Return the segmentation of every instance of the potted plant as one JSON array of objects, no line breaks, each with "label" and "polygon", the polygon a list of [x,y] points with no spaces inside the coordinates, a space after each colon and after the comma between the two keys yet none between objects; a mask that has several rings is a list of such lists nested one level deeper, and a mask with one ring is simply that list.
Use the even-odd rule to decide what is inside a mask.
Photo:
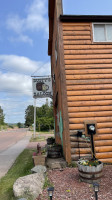
[{"label": "potted plant", "polygon": [[50,137],[48,138],[47,139],[47,145],[51,145],[55,143],[55,138],[54,137]]},{"label": "potted plant", "polygon": [[44,148],[43,150],[38,142],[37,147],[37,152],[34,152],[33,155],[32,159],[33,158],[34,165],[45,165],[46,152]]},{"label": "potted plant", "polygon": [[54,143],[53,145],[49,145],[47,148],[47,157],[52,158],[58,158],[62,157],[62,146],[58,144]]},{"label": "potted plant", "polygon": [[86,160],[88,159],[79,159],[78,163],[78,167],[80,179],[81,181],[91,183],[98,181],[100,181],[101,177],[102,177],[103,163],[100,161],[96,159]]}]

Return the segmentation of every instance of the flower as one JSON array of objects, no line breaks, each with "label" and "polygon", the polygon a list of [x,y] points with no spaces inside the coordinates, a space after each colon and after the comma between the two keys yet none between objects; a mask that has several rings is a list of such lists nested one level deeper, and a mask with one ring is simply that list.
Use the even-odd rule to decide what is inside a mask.
[{"label": "flower", "polygon": [[79,159],[78,164],[86,166],[91,166],[89,167],[94,166],[96,166],[100,164],[102,163],[98,160],[96,159],[87,160],[86,158],[86,160],[84,159]]}]

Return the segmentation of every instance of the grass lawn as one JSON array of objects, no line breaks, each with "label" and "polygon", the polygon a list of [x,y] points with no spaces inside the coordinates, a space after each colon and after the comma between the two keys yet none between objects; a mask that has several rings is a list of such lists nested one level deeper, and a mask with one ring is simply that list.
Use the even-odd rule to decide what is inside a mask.
[{"label": "grass lawn", "polygon": [[[50,130],[52,131],[39,131],[41,132],[37,131],[36,130],[36,134],[40,134],[38,135],[45,134],[54,134],[54,130]],[[33,132],[34,132],[33,128],[32,130],[29,130]]]},{"label": "grass lawn", "polygon": [[32,157],[33,150],[29,149],[25,149],[18,157],[13,165],[5,176],[1,179],[0,180],[0,200],[16,200],[16,199],[13,194],[13,185],[16,180],[20,177],[30,174],[31,174],[31,168],[33,168],[33,164]]},{"label": "grass lawn", "polygon": [[47,136],[48,138],[47,134],[52,134],[54,137],[54,132],[52,131],[48,131],[50,132],[36,132],[35,139],[33,133],[32,136],[30,140],[30,142],[37,142],[46,141]]}]

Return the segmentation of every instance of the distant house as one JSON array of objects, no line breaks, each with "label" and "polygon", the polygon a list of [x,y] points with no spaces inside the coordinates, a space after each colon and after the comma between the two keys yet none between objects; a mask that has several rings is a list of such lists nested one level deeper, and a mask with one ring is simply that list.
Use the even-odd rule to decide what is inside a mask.
[{"label": "distant house", "polygon": [[[94,136],[95,146],[95,156],[102,161],[108,163],[108,162],[112,163],[112,16],[92,16],[94,15],[87,16],[63,15],[62,2],[61,0],[49,0],[49,32],[48,53],[51,58],[51,68],[53,80],[53,98],[55,121],[55,132],[56,142],[63,144],[63,150],[66,161],[69,162],[76,160],[80,157],[87,157],[91,155],[91,143],[85,139],[85,125],[87,121],[94,122],[97,127],[96,132],[98,133]],[[81,137],[77,137],[77,133],[81,130],[83,135]]]}]

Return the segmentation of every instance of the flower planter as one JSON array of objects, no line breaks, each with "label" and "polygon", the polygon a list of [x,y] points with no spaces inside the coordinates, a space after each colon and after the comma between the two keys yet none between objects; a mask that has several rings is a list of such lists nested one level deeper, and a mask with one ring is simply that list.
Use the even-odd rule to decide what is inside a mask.
[{"label": "flower planter", "polygon": [[98,182],[101,180],[103,167],[103,163],[100,162],[99,165],[95,166],[86,166],[78,163],[78,167],[80,179],[81,181],[89,183]]},{"label": "flower planter", "polygon": [[47,138],[47,145],[51,145],[55,143],[55,138],[51,137],[52,138]]},{"label": "flower planter", "polygon": [[45,160],[46,156],[44,155],[39,155],[31,157],[33,158],[33,161],[35,166],[38,165],[43,165],[44,167],[45,163]]},{"label": "flower planter", "polygon": [[47,157],[52,158],[58,158],[62,157],[62,146],[60,145],[55,145],[57,146],[52,146],[47,148]]}]

